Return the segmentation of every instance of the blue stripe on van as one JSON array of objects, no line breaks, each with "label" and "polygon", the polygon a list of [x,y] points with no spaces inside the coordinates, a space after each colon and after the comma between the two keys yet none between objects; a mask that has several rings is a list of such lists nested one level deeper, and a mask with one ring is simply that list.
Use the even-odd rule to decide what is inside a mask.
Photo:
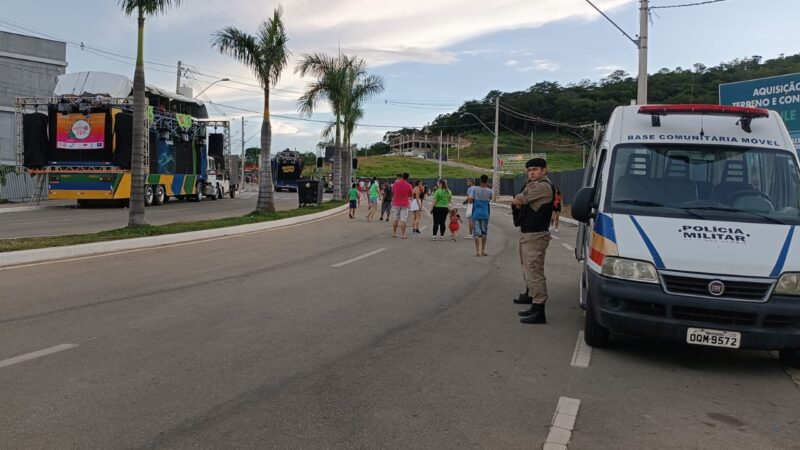
[{"label": "blue stripe on van", "polygon": [[778,277],[781,273],[785,264],[788,253],[793,235],[795,226],[791,226],[779,255],[778,259],[770,275],[772,277]]},{"label": "blue stripe on van", "polygon": [[665,267],[663,261],[660,256],[658,252],[651,241],[648,237],[643,229],[633,216],[631,214],[630,218],[636,228],[641,236],[653,259],[654,263],[658,269],[664,269]]},{"label": "blue stripe on van", "polygon": [[594,231],[605,238],[612,242],[617,243],[614,226],[613,219],[609,216],[602,213],[598,213],[595,223]]}]

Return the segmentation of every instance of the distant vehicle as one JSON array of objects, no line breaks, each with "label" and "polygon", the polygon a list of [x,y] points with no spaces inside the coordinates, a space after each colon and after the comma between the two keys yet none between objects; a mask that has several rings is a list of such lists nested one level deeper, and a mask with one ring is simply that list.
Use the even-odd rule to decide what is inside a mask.
[{"label": "distant vehicle", "polygon": [[427,159],[427,156],[424,154],[418,154],[416,157],[419,159]]},{"label": "distant vehicle", "polygon": [[785,365],[800,366],[800,189],[800,161],[780,115],[767,109],[710,105],[649,105],[617,107],[613,112],[600,145],[590,153],[583,188],[577,194],[570,211],[580,223],[575,256],[584,263],[580,279],[580,305],[585,311],[584,337],[588,345],[603,347],[609,343],[610,332],[648,336],[695,345],[740,349],[778,350]]},{"label": "distant vehicle", "polygon": [[274,184],[276,191],[286,190],[289,191],[297,191],[297,180],[301,178],[304,165],[302,156],[300,152],[287,149],[275,154],[271,160]]}]

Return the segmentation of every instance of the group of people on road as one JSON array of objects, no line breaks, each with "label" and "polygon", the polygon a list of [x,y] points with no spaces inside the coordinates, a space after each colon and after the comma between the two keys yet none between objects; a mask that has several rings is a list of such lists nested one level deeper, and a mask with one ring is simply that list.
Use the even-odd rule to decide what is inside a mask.
[{"label": "group of people on road", "polygon": [[[547,175],[547,164],[544,158],[533,158],[526,162],[527,181],[522,191],[512,198],[512,210],[515,226],[520,227],[519,253],[526,290],[515,299],[514,303],[529,305],[527,309],[519,311],[520,321],[526,324],[546,324],[545,306],[548,296],[544,270],[546,253],[551,239],[550,228],[557,232],[562,208],[562,196],[558,188],[554,187]],[[451,239],[456,240],[463,221],[457,208],[452,207],[453,196],[445,180],[439,179],[435,189],[431,195],[425,185],[418,180],[411,184],[408,173],[398,174],[394,183],[384,183],[381,187],[375,177],[364,186],[369,202],[368,221],[372,221],[380,203],[380,221],[391,221],[392,238],[408,239],[406,231],[410,212],[412,233],[420,233],[421,214],[426,196],[430,195],[432,203],[433,231],[431,240],[444,240],[445,232],[449,229]],[[471,179],[467,180],[467,197],[462,203],[466,208],[465,214],[468,226],[468,236],[474,240],[476,257],[487,256],[486,247],[493,192],[488,183],[488,176],[482,174],[479,186]],[[360,194],[357,183],[353,183],[349,193],[350,209],[350,218],[354,218]]]}]

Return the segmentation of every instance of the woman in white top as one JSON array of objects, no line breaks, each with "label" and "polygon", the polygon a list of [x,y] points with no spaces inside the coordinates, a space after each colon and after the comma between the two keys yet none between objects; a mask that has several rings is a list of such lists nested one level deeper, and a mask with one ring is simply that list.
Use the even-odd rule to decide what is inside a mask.
[{"label": "woman in white top", "polygon": [[414,184],[410,206],[409,210],[412,214],[412,233],[422,233],[419,229],[420,224],[421,220],[421,210],[422,206],[421,195],[421,180],[416,180]]}]

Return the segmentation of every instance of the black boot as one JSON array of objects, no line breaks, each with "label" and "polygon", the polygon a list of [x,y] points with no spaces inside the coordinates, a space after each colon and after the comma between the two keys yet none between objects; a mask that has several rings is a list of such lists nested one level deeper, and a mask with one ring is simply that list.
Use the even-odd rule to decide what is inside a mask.
[{"label": "black boot", "polygon": [[533,303],[531,307],[532,313],[520,319],[520,323],[531,324],[546,324],[545,305],[541,304]]},{"label": "black boot", "polygon": [[528,294],[528,293],[527,289],[525,293],[523,293],[519,294],[518,298],[513,299],[514,304],[530,304],[532,303],[532,299]]},{"label": "black boot", "polygon": [[526,309],[518,311],[518,315],[522,317],[526,317],[534,313],[536,311],[535,310],[532,304],[528,309]]}]

